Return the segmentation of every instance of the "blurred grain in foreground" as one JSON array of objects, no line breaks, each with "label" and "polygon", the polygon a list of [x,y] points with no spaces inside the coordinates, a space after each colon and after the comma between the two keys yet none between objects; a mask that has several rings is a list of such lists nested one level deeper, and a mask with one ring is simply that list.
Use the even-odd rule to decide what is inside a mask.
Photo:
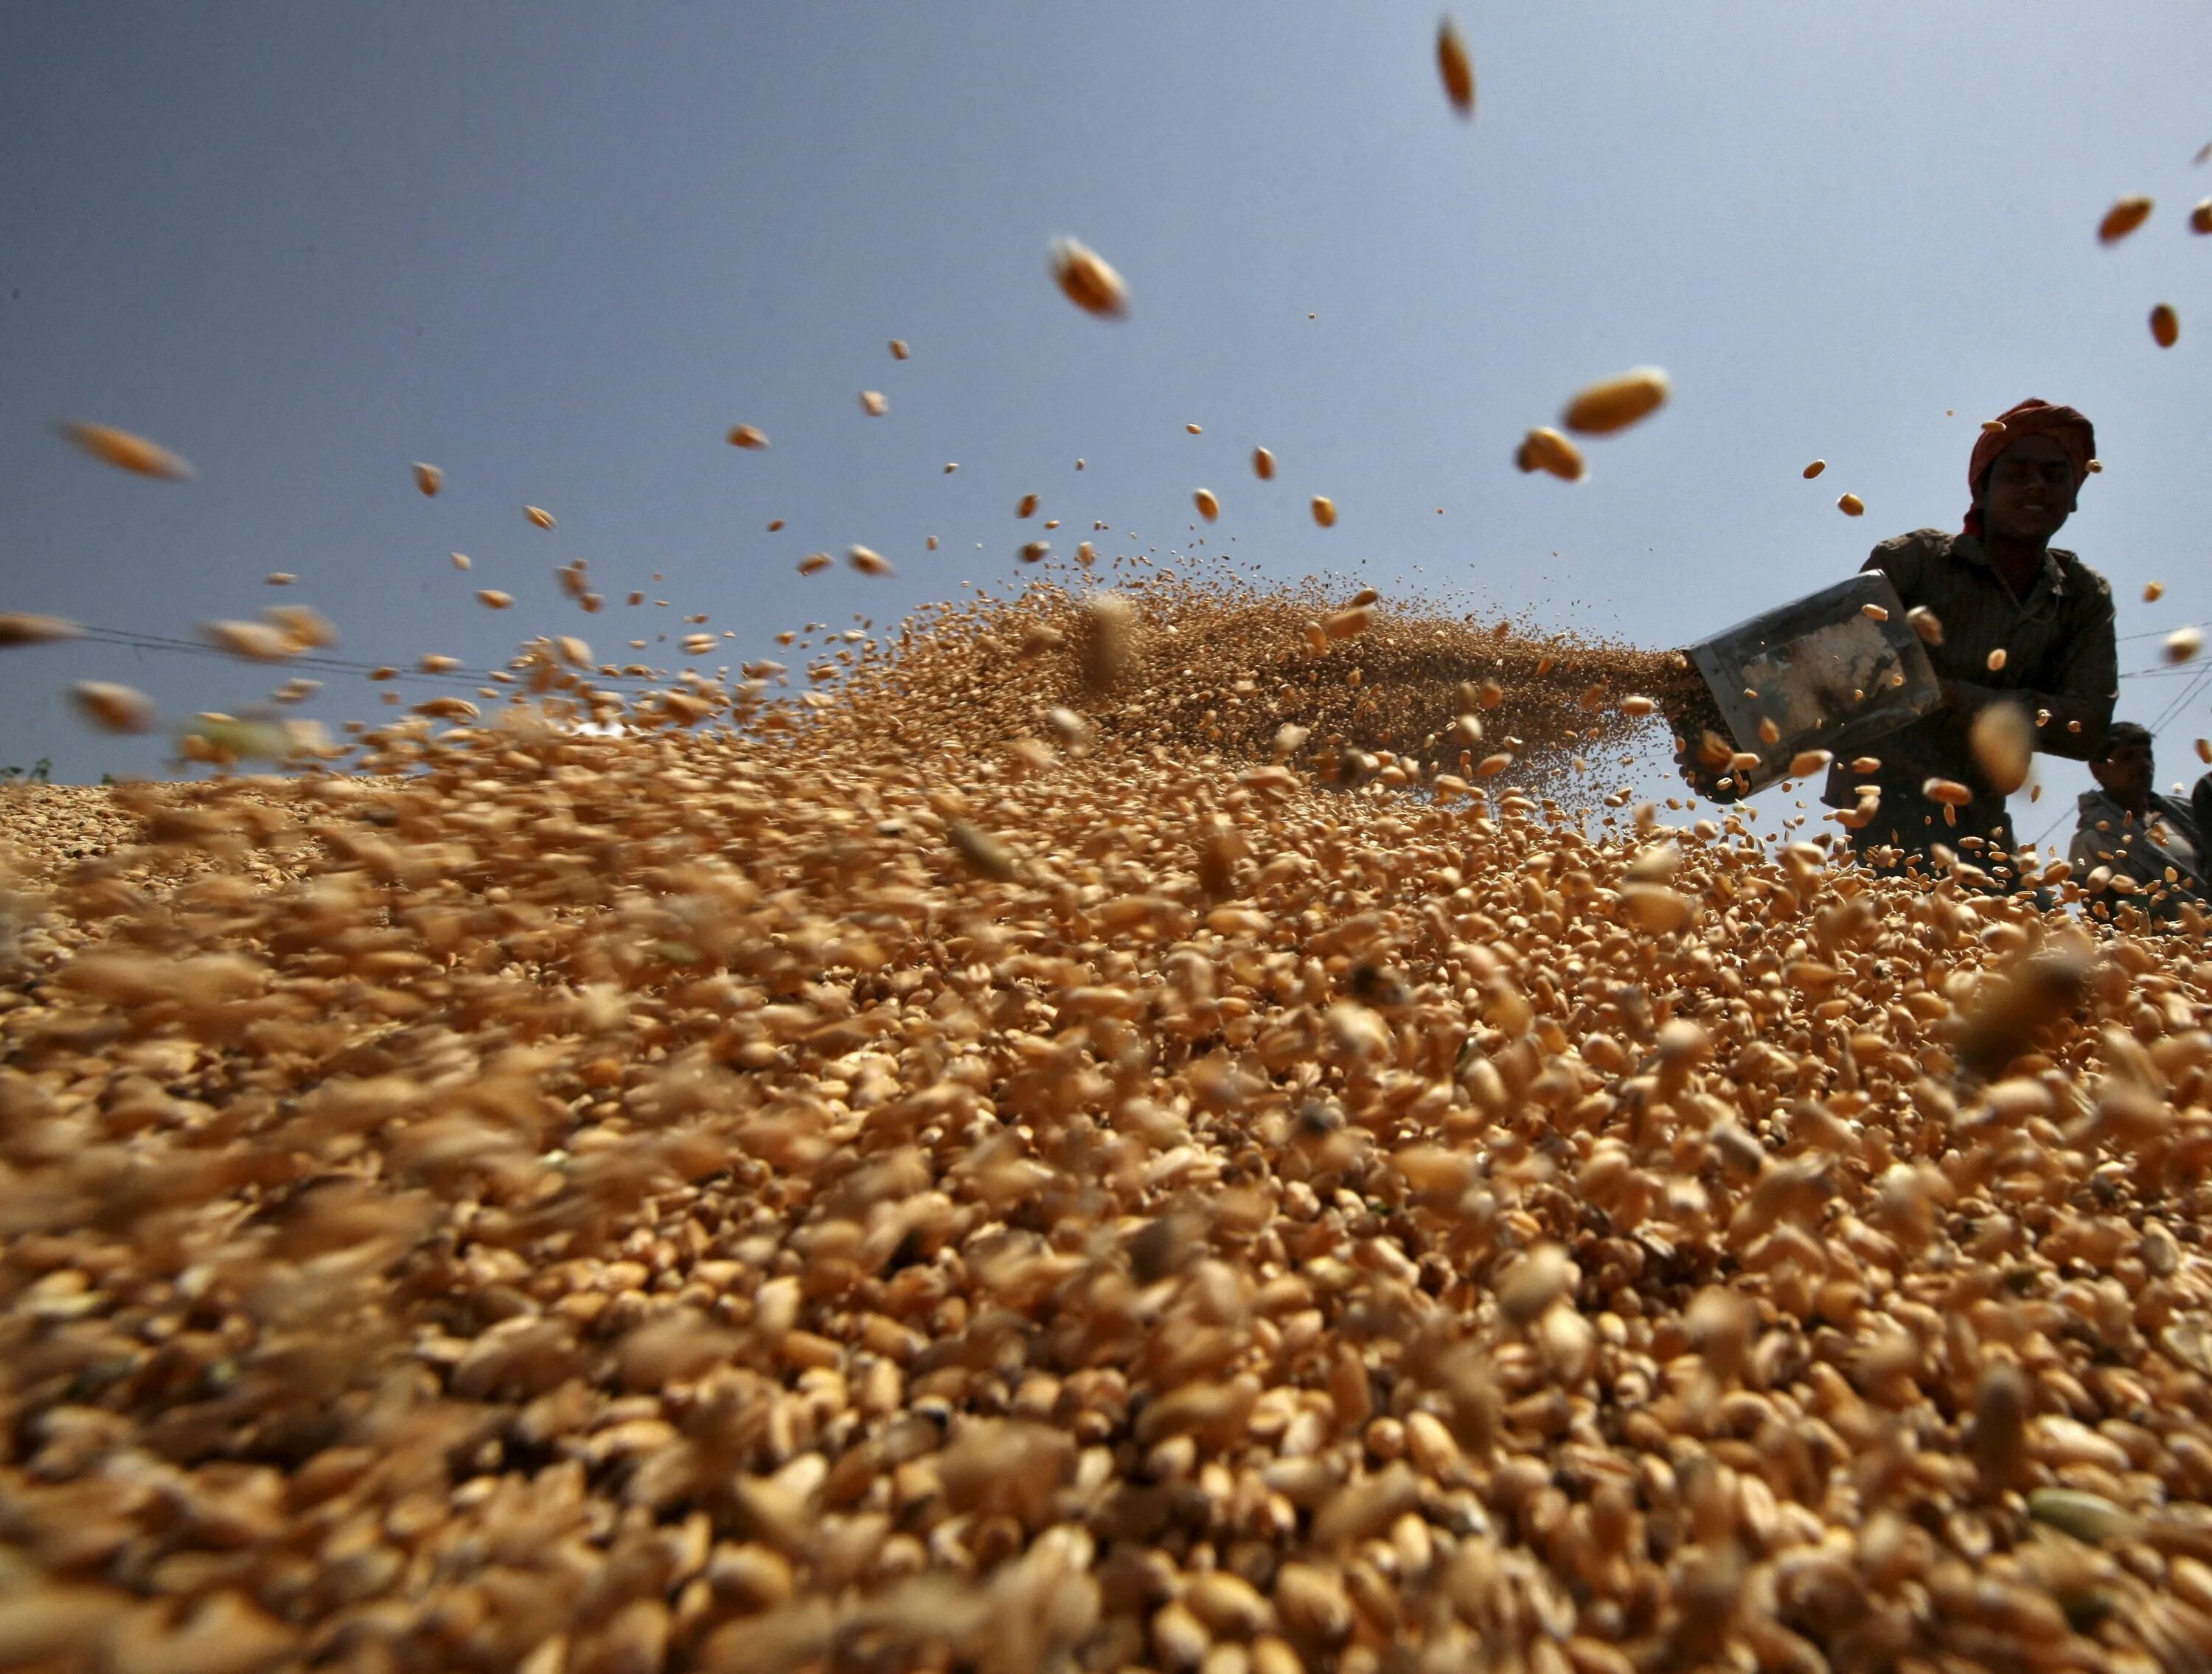
[{"label": "blurred grain in foreground", "polygon": [[1576,819],[1577,753],[1620,747],[1664,659],[1464,623],[1328,590],[1263,595],[1156,582],[1106,605],[1048,588],[826,650],[799,697],[763,665],[733,688],[702,672],[618,697],[541,641],[517,662],[523,703],[449,727],[450,703],[376,731],[344,776],[9,794],[0,1073],[0,1665],[64,1670],[1200,1670],[2076,1669],[2195,1670],[2212,1651],[2212,1351],[2203,1227],[2212,1071],[2203,947],[1967,892],[1968,867],[1924,892],[1743,840],[1739,823],[1626,830]]}]

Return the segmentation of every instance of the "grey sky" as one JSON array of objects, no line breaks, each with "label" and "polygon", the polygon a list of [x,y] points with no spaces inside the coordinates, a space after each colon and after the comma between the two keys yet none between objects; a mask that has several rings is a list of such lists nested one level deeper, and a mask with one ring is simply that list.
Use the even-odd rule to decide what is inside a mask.
[{"label": "grey sky", "polygon": [[[878,619],[1016,570],[1014,502],[1036,490],[1066,551],[1095,518],[1179,546],[1200,484],[1224,504],[1212,539],[1285,577],[1326,567],[1674,644],[1847,572],[1881,535],[1958,520],[1975,422],[2028,394],[2087,411],[2107,466],[2062,539],[2114,581],[2124,636],[2212,615],[2195,499],[2211,416],[2212,242],[2186,231],[2187,206],[2212,184],[2189,160],[2212,132],[2212,41],[2193,9],[2040,4],[1462,7],[1480,82],[1478,121],[1459,123],[1437,87],[1431,6],[1285,0],[1261,6],[381,3],[15,6],[0,55],[0,604],[167,635],[293,599],[335,618],[347,657],[405,661],[431,648],[488,664],[529,632],[586,632],[603,657],[677,613],[621,606],[633,584],[738,631],[734,654],[807,620]],[[0,663],[0,764],[51,757],[61,778],[161,769],[162,746],[89,734],[58,697],[74,678],[122,679],[179,713],[245,704],[283,677],[232,662],[81,645],[8,653]],[[1649,362],[1673,374],[1674,404],[1634,433],[1595,444],[1581,485],[1514,472],[1513,443],[1588,380]],[[191,484],[142,482],[83,460],[52,430],[65,417],[142,431],[196,463]],[[1133,314],[1107,325],[1070,307],[1044,273],[1048,238],[1081,236],[1128,277]],[[800,555],[861,541],[894,559],[897,579],[795,575]],[[2112,251],[2092,231],[2115,196],[2156,196],[2149,225]],[[552,570],[582,556],[611,606],[589,619],[559,597]],[[2191,774],[2203,701],[2160,730],[2161,776]],[[332,681],[323,718],[386,715],[365,682]],[[2121,714],[2151,720],[2178,683],[2129,681]],[[2159,351],[2143,322],[2156,301],[2180,310],[2180,345]],[[435,501],[409,485],[414,459],[447,470]],[[765,454],[722,441],[741,420],[770,433]],[[1282,461],[1271,485],[1244,463],[1261,441]],[[1326,533],[1304,511],[1316,491],[1341,509]],[[2124,669],[2154,662],[2155,639],[2123,645]],[[473,603],[487,585],[520,601],[502,615]]]}]

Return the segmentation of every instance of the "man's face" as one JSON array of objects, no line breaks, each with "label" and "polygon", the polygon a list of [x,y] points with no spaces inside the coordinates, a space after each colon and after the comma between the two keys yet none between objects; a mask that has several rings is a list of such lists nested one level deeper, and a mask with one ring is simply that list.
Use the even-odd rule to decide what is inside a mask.
[{"label": "man's face", "polygon": [[2063,526],[2075,506],[2075,490],[2073,469],[2063,446],[2048,435],[2030,435],[2008,447],[1990,466],[1976,499],[1987,533],[2008,539],[2045,542]]},{"label": "man's face", "polygon": [[2133,804],[2146,800],[2152,786],[2154,769],[2153,750],[2149,743],[2130,740],[2117,744],[2104,760],[2091,764],[2091,772],[2101,788],[2124,803]]}]

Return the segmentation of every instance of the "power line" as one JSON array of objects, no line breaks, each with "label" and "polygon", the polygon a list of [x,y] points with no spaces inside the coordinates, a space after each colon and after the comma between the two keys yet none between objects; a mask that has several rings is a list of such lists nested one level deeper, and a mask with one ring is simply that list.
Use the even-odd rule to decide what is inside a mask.
[{"label": "power line", "polygon": [[2212,678],[2212,664],[2209,664],[2195,676],[2160,715],[2150,727],[2154,733],[2180,711]]},{"label": "power line", "polygon": [[[495,673],[505,674],[506,671],[477,670],[459,667],[439,673],[301,652],[270,667],[307,670],[323,673],[369,676],[388,668],[384,679],[448,684],[492,681]],[[242,660],[218,647],[173,636],[84,624],[77,637],[88,642],[116,646],[140,650],[216,657],[230,661]],[[611,675],[595,668],[594,679],[634,680],[656,677],[625,673]]]},{"label": "power line", "polygon": [[[159,638],[88,630],[79,637],[85,642],[146,651],[214,657],[236,662],[237,659],[216,648],[162,640]],[[330,660],[295,657],[269,667],[307,670],[330,674],[355,674],[365,676],[374,671],[374,666],[338,662]],[[457,669],[446,676],[431,675],[417,671],[397,671],[388,678],[411,681],[480,679],[484,676]]]},{"label": "power line", "polygon": [[[167,636],[83,624],[85,637],[105,642],[129,644],[141,648],[181,652],[239,660],[233,654],[214,645]],[[304,651],[286,657],[279,666],[318,668],[327,672],[369,674],[382,667],[393,667],[395,678],[425,679],[458,678],[484,679],[483,672],[456,667],[444,676],[398,669],[393,665],[382,665]]]},{"label": "power line", "polygon": [[2119,679],[2189,677],[2196,674],[2198,670],[2185,666],[2160,666],[2143,669],[2123,672]]}]

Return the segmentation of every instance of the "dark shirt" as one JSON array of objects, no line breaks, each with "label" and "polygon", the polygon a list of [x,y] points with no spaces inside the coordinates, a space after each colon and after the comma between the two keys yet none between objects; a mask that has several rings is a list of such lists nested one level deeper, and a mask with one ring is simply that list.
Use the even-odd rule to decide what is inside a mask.
[{"label": "dark shirt", "polygon": [[[1840,762],[1832,772],[1824,799],[1832,807],[1853,807],[1860,783],[1879,783],[1886,816],[1923,807],[1922,786],[1930,777],[1955,781],[1975,793],[1956,830],[1977,829],[2002,814],[2004,802],[1974,760],[1967,734],[1977,710],[2002,698],[2017,701],[2037,723],[2037,750],[2083,761],[2101,757],[2118,688],[2114,612],[2109,585],[2071,553],[2051,548],[2024,599],[2015,597],[1972,536],[1923,529],[1881,542],[1863,568],[1886,573],[1907,609],[1924,606],[1942,625],[1942,643],[1927,648],[1934,672],[1956,689],[1956,703],[1934,711],[1869,747],[1882,763],[1876,773],[1862,776]],[[2007,653],[2002,670],[1988,668],[1989,654],[2000,648]]]}]

